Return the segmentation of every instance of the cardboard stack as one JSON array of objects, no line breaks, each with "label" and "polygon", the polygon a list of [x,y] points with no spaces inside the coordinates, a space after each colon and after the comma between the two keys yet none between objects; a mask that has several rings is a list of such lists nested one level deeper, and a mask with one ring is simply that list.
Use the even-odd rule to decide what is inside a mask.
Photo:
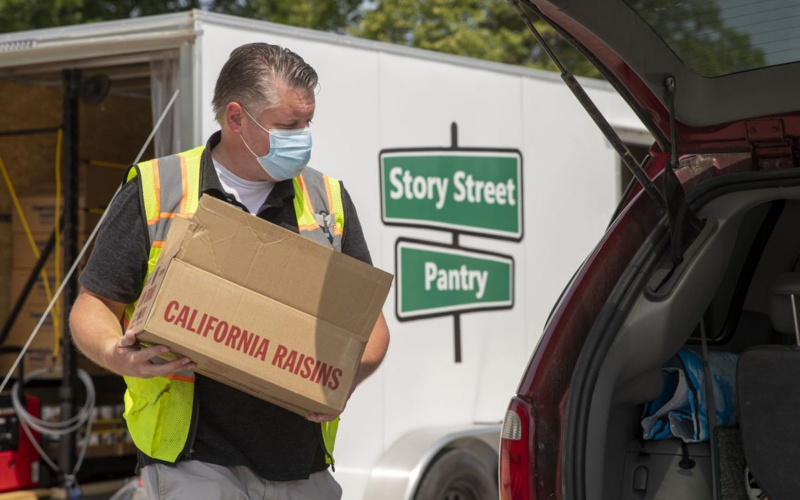
[{"label": "cardboard stack", "polygon": [[[20,197],[19,201],[38,250],[42,251],[50,237],[55,225],[56,210],[55,201],[55,188],[48,191]],[[31,248],[29,240],[19,216],[15,210],[12,224],[13,234],[11,298],[15,301],[22,291],[38,259]],[[42,274],[40,273],[5,343],[9,346],[20,346],[24,344],[45,310],[49,302]],[[29,349],[25,359],[25,367],[28,372],[53,365],[52,353],[55,340],[54,314],[50,314],[46,319],[36,338]],[[55,292],[59,284],[55,272],[55,248],[43,267],[51,294]],[[63,300],[57,303],[59,313],[63,308]],[[11,363],[11,359],[4,359],[4,363]],[[63,332],[63,326],[59,324],[60,328]],[[59,322],[64,321],[59,316]],[[78,239],[85,240],[85,236]]]},{"label": "cardboard stack", "polygon": [[142,343],[168,345],[172,355],[186,356],[197,363],[196,372],[303,415],[313,412],[332,413],[341,411],[345,405],[367,342],[391,287],[392,275],[265,221],[209,196],[204,196],[193,219],[174,219],[157,267],[146,284],[130,326]]},{"label": "cardboard stack", "polygon": [[[78,243],[80,249],[86,241],[87,236],[98,222],[103,210],[122,179],[122,170],[84,165],[80,172],[83,188],[79,196],[79,214]],[[36,245],[40,253],[46,245],[55,227],[56,213],[55,186],[41,188],[35,193],[20,196],[19,201]],[[17,300],[38,260],[32,249],[20,217],[15,209],[12,220],[13,239],[11,283],[11,300]],[[49,304],[44,278],[40,273],[4,345],[9,346],[23,346]],[[25,358],[26,371],[53,366],[54,361],[51,356],[55,343],[55,325],[51,313],[40,329]],[[56,276],[55,247],[44,267],[50,291],[53,295],[60,284]],[[0,360],[0,373],[10,368],[13,358],[4,355]],[[58,319],[60,332],[64,330],[63,313]],[[59,314],[63,312],[63,300],[58,300],[57,305]],[[62,263],[59,270],[62,277],[67,271]],[[65,235],[61,227],[62,254],[63,259],[63,242]],[[78,269],[82,268],[88,257],[88,252]],[[63,213],[63,197],[58,212]],[[57,366],[61,360],[55,360]]]}]

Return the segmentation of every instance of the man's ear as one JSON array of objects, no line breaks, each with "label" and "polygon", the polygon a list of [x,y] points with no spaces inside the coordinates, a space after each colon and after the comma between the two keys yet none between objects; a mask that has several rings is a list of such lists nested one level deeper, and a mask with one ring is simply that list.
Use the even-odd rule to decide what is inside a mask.
[{"label": "man's ear", "polygon": [[244,112],[242,106],[234,101],[227,104],[225,112],[225,120],[226,124],[231,131],[235,133],[241,133],[242,125],[244,118]]}]

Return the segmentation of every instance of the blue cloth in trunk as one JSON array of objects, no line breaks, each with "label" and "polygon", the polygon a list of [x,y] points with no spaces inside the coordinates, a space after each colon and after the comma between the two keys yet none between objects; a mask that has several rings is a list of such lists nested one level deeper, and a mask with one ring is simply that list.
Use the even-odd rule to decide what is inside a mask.
[{"label": "blue cloth in trunk", "polygon": [[[682,349],[671,364],[663,368],[664,387],[659,397],[644,406],[641,424],[643,429],[643,437],[647,440],[656,440],[678,438],[687,443],[709,441],[708,408],[703,366],[700,354],[692,350]],[[736,396],[736,371],[738,360],[738,354],[718,351],[709,351],[709,362],[712,374],[716,419],[715,423],[719,426],[734,426],[738,424]]]}]

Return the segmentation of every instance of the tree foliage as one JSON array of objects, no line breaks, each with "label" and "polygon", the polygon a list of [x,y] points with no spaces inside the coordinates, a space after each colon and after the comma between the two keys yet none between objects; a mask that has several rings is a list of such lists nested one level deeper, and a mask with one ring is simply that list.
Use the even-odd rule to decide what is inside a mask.
[{"label": "tree foliage", "polygon": [[349,24],[358,22],[361,0],[176,0],[0,0],[0,32],[7,32],[69,25],[109,20],[114,20],[199,9],[326,31],[343,32]]},{"label": "tree foliage", "polygon": [[[547,57],[514,8],[504,0],[381,0],[365,11],[359,22],[347,31],[355,36],[503,63],[555,70],[555,66]],[[575,49],[552,28],[534,15],[529,14],[539,32],[562,61],[575,74],[587,76],[599,76],[599,72]]]},{"label": "tree foliage", "polygon": [[[0,32],[7,32],[129,18],[199,9],[331,32],[345,33],[364,38],[486,60],[551,70],[555,68],[513,8],[504,0],[346,0],[0,0]],[[763,63],[763,54],[751,48],[748,37],[725,27],[715,2],[687,2],[677,5],[671,0],[627,0],[658,31],[679,55],[702,74],[719,74],[757,67]],[[537,28],[558,56],[574,74],[599,77],[598,71],[575,49],[548,25],[531,15]]]},{"label": "tree foliage", "polygon": [[200,0],[0,0],[0,32],[7,32],[54,27],[151,15],[187,10],[193,8],[200,8]]},{"label": "tree foliage", "polygon": [[212,2],[206,2],[206,9],[212,11],[295,26],[331,32],[343,33],[349,25],[358,21],[360,14],[359,6],[363,3],[361,0],[216,0]]},{"label": "tree foliage", "polygon": [[[737,16],[724,15],[716,2],[677,2],[666,0],[628,0],[629,4],[654,30],[670,47],[686,66],[703,76],[716,76],[748,70],[760,67],[766,63],[764,52],[761,48],[754,46],[750,36],[744,32],[729,26],[726,21],[728,17],[736,23],[741,24],[742,7],[749,7],[755,15],[761,8],[757,2],[753,4],[729,7],[737,10]],[[761,29],[769,27],[763,23],[758,23]]]},{"label": "tree foliage", "polygon": [[[546,57],[513,8],[504,0],[376,0],[366,3],[361,0],[36,0],[0,0],[0,33],[121,19],[199,9],[324,31],[350,34],[359,37],[493,61],[553,70],[554,66]],[[537,27],[563,60],[578,75],[597,76],[598,72],[551,28],[541,21],[536,20]]]}]

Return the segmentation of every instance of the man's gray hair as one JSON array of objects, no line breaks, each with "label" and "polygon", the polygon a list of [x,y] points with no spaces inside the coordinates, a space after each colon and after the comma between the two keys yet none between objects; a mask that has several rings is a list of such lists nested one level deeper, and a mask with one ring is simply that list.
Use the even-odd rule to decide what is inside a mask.
[{"label": "man's gray hair", "polygon": [[289,88],[303,90],[313,93],[318,83],[318,76],[315,70],[297,54],[280,46],[263,43],[251,43],[236,48],[222,68],[216,83],[212,102],[213,110],[217,121],[222,125],[227,105],[231,102],[237,102],[255,117],[265,110],[279,105],[278,85],[284,85]]}]

